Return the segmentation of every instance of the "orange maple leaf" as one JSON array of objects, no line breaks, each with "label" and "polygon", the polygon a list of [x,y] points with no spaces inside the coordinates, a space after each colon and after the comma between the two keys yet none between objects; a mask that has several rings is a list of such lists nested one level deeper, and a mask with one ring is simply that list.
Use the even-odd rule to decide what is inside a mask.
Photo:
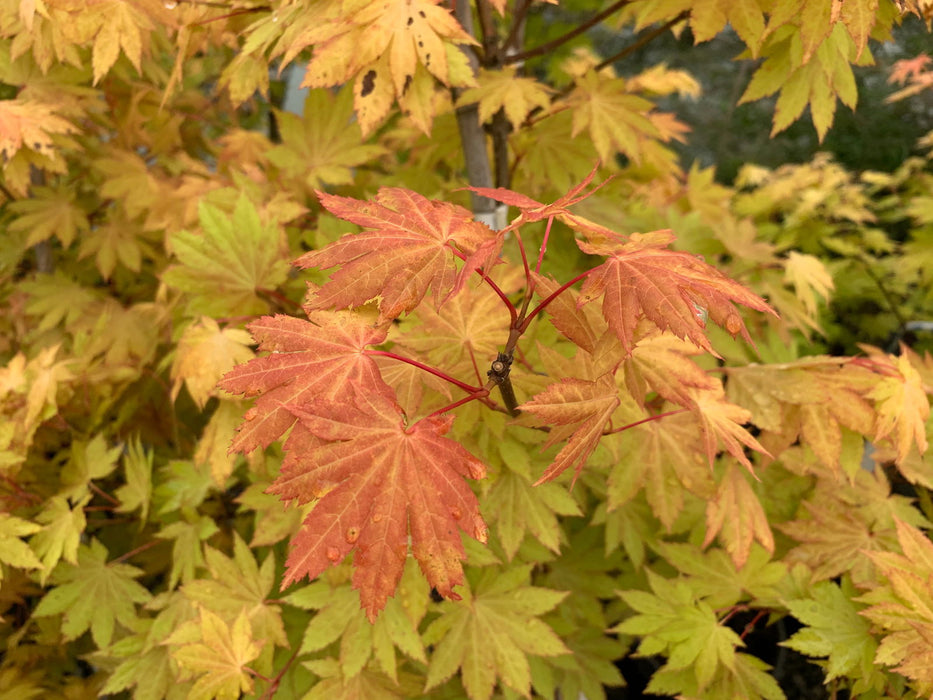
[{"label": "orange maple leaf", "polygon": [[[464,270],[471,272],[497,255],[498,246],[483,245],[496,239],[496,233],[480,222],[475,221],[468,210],[450,203],[429,200],[418,194],[402,188],[381,188],[373,202],[318,193],[323,205],[334,215],[371,230],[344,237],[320,250],[307,253],[295,262],[302,268],[315,267],[325,269],[341,266],[311,299],[309,305],[312,309],[353,307],[379,299],[380,322],[391,320],[419,305],[429,290],[433,292],[435,303],[439,306],[449,294],[462,286],[463,276],[457,265],[457,260],[469,260]],[[478,260],[474,254],[481,248],[483,252]]]},{"label": "orange maple leaf", "polygon": [[265,447],[283,435],[296,421],[296,417],[283,404],[302,404],[313,399],[336,400],[346,396],[346,387],[355,383],[366,386],[368,391],[391,395],[391,390],[382,380],[374,360],[360,352],[367,346],[383,342],[386,337],[385,327],[375,327],[361,315],[348,312],[310,312],[309,321],[282,315],[263,317],[247,326],[261,349],[272,353],[236,367],[225,375],[219,384],[220,388],[232,393],[258,397],[254,407],[248,410],[230,451],[246,453],[259,446]]},{"label": "orange maple leaf", "polygon": [[578,477],[586,461],[597,445],[612,414],[621,402],[611,373],[607,373],[592,381],[573,378],[566,378],[552,385],[529,401],[520,406],[521,411],[530,413],[542,424],[554,426],[544,447],[548,447],[569,437],[567,444],[560,450],[552,463],[534,485],[552,480],[572,465],[575,470],[574,481]]},{"label": "orange maple leaf", "polygon": [[706,315],[734,335],[741,334],[745,340],[752,342],[744,323],[731,302],[736,302],[757,310],[777,315],[765,301],[696,256],[667,248],[675,238],[670,230],[661,230],[646,234],[632,234],[627,242],[590,243],[579,239],[577,243],[583,252],[609,257],[606,262],[593,269],[584,282],[578,302],[579,307],[603,295],[602,312],[610,327],[630,353],[635,344],[634,332],[637,321],[644,315],[661,329],[670,331],[679,337],[686,338],[709,353],[716,354],[704,332]]},{"label": "orange maple leaf", "polygon": [[47,154],[54,146],[52,136],[56,134],[69,134],[78,130],[69,122],[56,114],[51,106],[34,100],[15,99],[0,101],[0,156],[10,160],[22,147],[30,148],[38,152]]},{"label": "orange maple leaf", "polygon": [[319,499],[292,541],[283,588],[306,575],[313,578],[355,550],[353,584],[360,592],[362,606],[372,622],[397,586],[410,547],[429,583],[447,598],[459,599],[452,587],[463,582],[462,561],[465,557],[459,530],[485,543],[487,528],[480,514],[477,499],[464,478],[480,479],[486,475],[485,465],[456,442],[445,437],[454,417],[431,416],[406,427],[398,404],[382,394],[349,389],[353,400],[316,400],[310,404],[286,406],[300,421],[285,446],[289,453],[280,475],[268,491],[301,503]]}]

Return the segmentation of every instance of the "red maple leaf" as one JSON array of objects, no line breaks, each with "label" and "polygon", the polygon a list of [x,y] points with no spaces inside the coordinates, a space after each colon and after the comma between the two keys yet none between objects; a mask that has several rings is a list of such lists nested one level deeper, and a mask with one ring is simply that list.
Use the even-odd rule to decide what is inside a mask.
[{"label": "red maple leaf", "polygon": [[610,181],[604,181],[589,191],[585,191],[593,179],[599,167],[599,163],[581,182],[555,201],[549,204],[539,202],[527,196],[502,187],[494,188],[470,187],[469,189],[477,194],[512,206],[520,210],[521,216],[511,224],[509,228],[525,223],[555,217],[572,228],[599,239],[615,235],[612,231],[583,217],[570,212],[568,208],[590,196]]},{"label": "red maple leaf", "polygon": [[573,465],[575,470],[574,480],[578,477],[586,461],[597,445],[613,412],[620,404],[617,388],[611,374],[604,374],[594,381],[574,378],[567,378],[549,386],[542,392],[520,406],[521,411],[530,413],[537,419],[536,424],[553,425],[545,448],[568,438],[567,444],[560,450],[551,464],[535,485],[551,480]]},{"label": "red maple leaf", "polygon": [[568,208],[591,195],[605,183],[599,185],[589,192],[583,192],[593,179],[598,169],[598,164],[580,183],[551,204],[543,204],[527,196],[502,187],[495,188],[475,187],[467,188],[477,194],[512,206],[522,211],[522,221],[529,222],[541,220],[552,216],[565,215],[569,213]]},{"label": "red maple leaf", "polygon": [[[498,246],[489,244],[496,239],[496,233],[480,222],[475,221],[468,210],[450,203],[431,200],[404,188],[381,188],[372,202],[318,192],[321,202],[332,214],[370,230],[354,235],[347,235],[320,250],[309,252],[295,261],[301,268],[316,267],[323,269],[341,266],[311,299],[310,308],[349,308],[379,299],[380,321],[390,320],[417,307],[430,289],[438,306],[463,281],[458,269],[458,260],[470,259],[471,272],[484,264],[498,253]],[[473,254],[482,249],[481,261]]]},{"label": "red maple leaf", "polygon": [[391,390],[383,381],[374,360],[360,352],[367,346],[383,342],[387,336],[385,327],[375,327],[361,315],[348,312],[309,312],[309,321],[284,315],[263,317],[247,325],[260,349],[272,353],[233,368],[218,384],[221,388],[231,393],[258,397],[254,406],[245,414],[243,423],[231,446],[231,451],[246,453],[259,446],[266,447],[286,432],[296,421],[295,415],[285,408],[285,404],[302,405],[313,399],[335,400],[346,395],[347,384],[360,384],[372,392],[392,395]]},{"label": "red maple leaf", "polygon": [[283,588],[306,575],[313,578],[355,550],[353,584],[360,592],[362,606],[372,622],[398,586],[410,545],[429,583],[446,598],[459,599],[452,587],[463,582],[461,560],[465,559],[459,529],[485,543],[486,526],[480,514],[477,499],[464,478],[480,479],[486,475],[485,465],[452,439],[444,437],[454,418],[431,416],[406,427],[398,404],[383,395],[350,388],[351,401],[317,400],[310,404],[286,406],[300,421],[285,445],[288,455],[281,474],[268,491],[302,503],[319,499],[292,541]]},{"label": "red maple leaf", "polygon": [[706,316],[735,336],[739,334],[750,343],[751,339],[732,301],[763,312],[776,313],[765,301],[696,256],[667,248],[675,238],[668,229],[645,234],[634,234],[625,242],[620,240],[599,244],[578,240],[578,246],[586,253],[607,256],[607,261],[593,269],[583,284],[578,302],[578,307],[603,296],[602,311],[606,321],[628,351],[635,346],[634,333],[636,324],[641,317],[646,317],[662,330],[667,330],[711,353],[716,354],[703,331]]}]

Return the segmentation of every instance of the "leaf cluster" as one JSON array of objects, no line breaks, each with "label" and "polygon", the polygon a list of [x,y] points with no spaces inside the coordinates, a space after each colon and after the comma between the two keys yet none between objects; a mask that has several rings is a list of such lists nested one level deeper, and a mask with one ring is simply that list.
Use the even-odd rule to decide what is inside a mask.
[{"label": "leaf cluster", "polygon": [[[688,26],[699,43],[734,27],[755,64],[743,101],[776,94],[775,133],[809,112],[821,139],[831,124],[837,100],[855,105],[852,71],[908,12],[929,17],[928,3],[904,0],[710,2],[689,0],[566,3],[583,16],[576,28],[539,35],[527,29],[547,23],[547,6],[489,0],[449,8],[437,1],[3,2],[0,17],[0,463],[0,698],[215,698],[600,697],[626,681],[616,662],[651,658],[650,693],[691,698],[785,697],[778,674],[752,650],[755,635],[791,616],[801,629],[783,643],[821,665],[828,688],[866,697],[931,696],[929,611],[933,361],[908,334],[929,307],[930,153],[908,160],[895,174],[849,173],[826,158],[770,171],[748,164],[734,188],[716,185],[712,169],[682,168],[670,147],[687,132],[656,100],[676,90],[702,99],[696,78],[661,65],[624,78],[611,67],[640,45]],[[619,56],[596,56],[585,31],[597,26],[637,37]],[[302,110],[285,106],[280,79],[308,87]],[[898,68],[913,92],[924,76],[919,62]],[[891,332],[905,343],[878,348]]]}]

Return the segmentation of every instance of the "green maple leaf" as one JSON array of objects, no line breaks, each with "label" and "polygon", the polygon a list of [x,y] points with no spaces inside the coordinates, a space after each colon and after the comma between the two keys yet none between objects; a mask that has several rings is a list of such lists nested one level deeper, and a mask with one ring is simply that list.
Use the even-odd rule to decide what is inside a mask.
[{"label": "green maple leaf", "polygon": [[756,657],[741,653],[736,653],[733,669],[719,667],[715,676],[705,689],[701,689],[691,669],[670,669],[664,666],[654,674],[645,690],[649,693],[655,695],[732,700],[738,698],[760,698],[764,700],[786,700],[786,696],[773,676],[768,671],[771,667]]},{"label": "green maple leaf", "polygon": [[430,625],[424,636],[425,642],[435,645],[428,672],[426,691],[449,679],[459,668],[466,692],[472,700],[489,700],[498,677],[507,686],[527,696],[531,688],[530,670],[526,654],[541,656],[554,656],[571,653],[550,627],[537,617],[557,606],[568,593],[527,586],[531,564],[502,571],[486,569],[472,590],[464,585],[462,604],[444,603],[440,606],[441,616]]},{"label": "green maple leaf", "polygon": [[135,686],[133,693],[134,700],[180,700],[187,698],[190,687],[190,683],[180,683],[168,647],[161,645],[148,645],[144,634],[127,636],[106,649],[107,660],[124,659],[115,668],[100,691],[102,694],[115,693]]},{"label": "green maple leaf", "polygon": [[105,439],[103,435],[99,434],[87,443],[77,441],[72,445],[70,462],[62,469],[61,478],[64,487],[59,494],[72,498],[81,498],[89,493],[89,485],[92,480],[102,478],[110,474],[116,467],[118,458],[122,451],[122,446],[118,445],[108,449]]},{"label": "green maple leaf", "polygon": [[277,496],[265,492],[272,483],[268,481],[259,481],[248,486],[236,500],[243,509],[254,514],[253,534],[249,543],[251,547],[266,546],[272,545],[294,534],[300,526],[302,519],[302,511],[296,508],[284,509],[281,501]]},{"label": "green maple leaf", "polygon": [[[820,41],[813,55],[805,58],[803,45],[798,36],[789,28],[782,28],[767,41],[763,50],[766,59],[754,75],[738,104],[753,101],[780,91],[775,109],[772,136],[784,130],[800,117],[805,107],[810,106],[812,119],[821,141],[833,120],[837,98],[853,110],[857,100],[857,89],[850,62],[855,60],[858,53],[856,46],[843,24],[836,24],[835,29]],[[872,60],[866,52],[857,62],[862,65]]]},{"label": "green maple leaf", "polygon": [[348,585],[333,586],[326,581],[318,580],[288,596],[284,601],[299,608],[319,610],[306,627],[301,648],[302,653],[319,651],[340,639],[339,661],[341,674],[344,679],[353,678],[362,672],[371,658],[375,658],[384,672],[394,680],[398,680],[397,662],[394,649],[398,647],[406,656],[427,664],[424,646],[418,631],[418,625],[426,612],[430,589],[411,558],[407,563],[398,589],[374,623],[369,622],[360,606],[358,594]]},{"label": "green maple leaf", "polygon": [[152,597],[148,590],[134,580],[143,573],[140,569],[123,563],[107,563],[107,550],[98,540],[92,539],[89,546],[82,545],[78,550],[77,565],[62,561],[52,576],[58,585],[42,598],[34,612],[37,617],[63,614],[62,631],[65,639],[75,639],[89,629],[96,645],[101,648],[109,645],[117,622],[131,630],[137,621],[135,605],[148,602]]},{"label": "green maple leaf", "polygon": [[641,637],[639,655],[667,654],[668,660],[665,669],[675,671],[691,668],[700,690],[709,685],[720,666],[734,670],[736,646],[744,646],[740,636],[719,622],[712,607],[702,600],[698,600],[687,582],[682,580],[666,580],[647,569],[648,581],[653,592],[638,590],[619,591],[619,595],[636,613],[614,627],[612,631]]},{"label": "green maple leaf", "polygon": [[564,487],[551,483],[546,483],[536,487],[532,485],[528,447],[513,439],[505,439],[498,446],[505,467],[485,497],[486,510],[497,520],[497,532],[508,559],[512,559],[527,534],[532,534],[536,540],[553,552],[559,553],[562,537],[557,515],[581,515],[580,508]]},{"label": "green maple leaf", "polygon": [[219,529],[214,520],[206,516],[200,516],[196,521],[190,522],[183,520],[172,523],[156,533],[156,537],[174,540],[173,544],[172,567],[170,574],[169,589],[174,588],[179,581],[186,582],[194,580],[196,569],[205,565],[201,550],[202,542],[216,533]]},{"label": "green maple leaf", "polygon": [[750,555],[742,567],[738,568],[726,552],[721,549],[709,549],[705,551],[698,546],[686,543],[658,543],[655,547],[662,556],[687,577],[688,584],[695,593],[715,608],[719,609],[731,607],[744,598],[773,599],[778,595],[776,586],[787,573],[787,567],[784,563],[771,561],[771,554],[759,545],[752,546]]},{"label": "green maple leaf", "polygon": [[139,508],[141,521],[146,522],[152,495],[152,472],[154,453],[143,448],[138,436],[129,442],[123,464],[126,475],[126,483],[114,491],[114,496],[120,501],[120,505],[115,508],[116,512],[130,512]]},{"label": "green maple leaf", "polygon": [[45,527],[31,538],[30,545],[41,561],[44,569],[40,576],[40,583],[44,585],[49,575],[61,559],[73,564],[77,563],[78,549],[81,536],[86,526],[86,521],[83,508],[90,499],[88,495],[71,507],[64,497],[57,495],[50,498],[35,519]]},{"label": "green maple leaf", "polygon": [[234,534],[234,556],[230,558],[208,546],[204,546],[204,558],[211,578],[199,578],[190,580],[183,586],[183,592],[188,599],[217,613],[226,619],[233,620],[240,610],[245,609],[255,637],[283,646],[288,646],[279,608],[267,602],[275,581],[275,556],[267,556],[262,565],[258,565],[251,550],[241,538]]},{"label": "green maple leaf", "polygon": [[782,644],[810,657],[827,657],[824,665],[827,681],[839,677],[848,676],[867,679],[873,674],[875,654],[879,644],[871,634],[871,622],[860,614],[860,608],[852,600],[856,593],[850,579],[844,575],[840,585],[827,581],[819,582],[812,587],[812,598],[786,601],[790,613],[807,626]]},{"label": "green maple leaf", "polygon": [[156,487],[154,493],[154,501],[160,504],[157,512],[162,515],[178,510],[184,510],[198,507],[204,500],[211,489],[215,486],[210,473],[206,466],[195,465],[191,460],[177,460],[168,463],[159,470],[164,478]]},{"label": "green maple leaf", "polygon": [[282,170],[285,177],[300,179],[310,192],[326,185],[340,185],[353,183],[353,168],[374,160],[386,152],[382,146],[363,143],[360,127],[353,119],[353,88],[347,85],[335,95],[325,89],[311,90],[305,100],[303,118],[287,112],[275,111],[283,143],[268,150],[269,161]]},{"label": "green maple leaf", "polygon": [[232,215],[202,200],[199,207],[200,233],[183,231],[170,236],[170,245],[179,263],[166,268],[162,278],[166,284],[187,294],[187,310],[190,314],[216,317],[260,314],[268,310],[268,304],[257,295],[257,290],[272,290],[285,281],[289,265],[284,255],[282,233],[277,221],[261,222],[257,208],[242,194],[236,202]]},{"label": "green maple leaf", "polygon": [[[19,538],[33,534],[40,530],[41,526],[36,524],[5,513],[0,513],[0,561],[12,567],[27,569],[33,569],[42,568],[42,563],[30,547]],[[0,582],[2,584],[3,570],[0,566]]]},{"label": "green maple leaf", "polygon": [[595,700],[606,699],[606,686],[623,686],[626,682],[614,663],[624,652],[624,645],[618,641],[607,637],[599,627],[583,627],[570,633],[561,632],[561,637],[571,651],[570,655],[544,658],[528,657],[532,672],[533,686],[537,694],[543,697],[585,698]]}]

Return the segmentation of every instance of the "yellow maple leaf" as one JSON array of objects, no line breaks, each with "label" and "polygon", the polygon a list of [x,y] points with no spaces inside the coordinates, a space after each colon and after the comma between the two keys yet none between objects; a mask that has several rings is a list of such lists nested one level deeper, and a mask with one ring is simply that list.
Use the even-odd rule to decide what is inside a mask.
[{"label": "yellow maple leaf", "polygon": [[877,419],[874,439],[878,441],[890,437],[896,449],[898,463],[906,458],[914,441],[922,454],[928,446],[925,430],[925,423],[930,414],[930,402],[924,390],[920,375],[910,363],[909,356],[902,354],[898,358],[876,354],[872,360],[885,375],[867,397],[876,400]]},{"label": "yellow maple leaf", "polygon": [[706,513],[707,531],[703,547],[709,546],[718,533],[719,537],[737,568],[743,567],[748,560],[754,540],[758,540],[768,552],[774,553],[774,539],[764,510],[759,499],[749,484],[746,476],[734,464],[730,464],[717,488],[716,495],[708,501]]},{"label": "yellow maple leaf", "polygon": [[651,102],[641,97],[627,93],[624,79],[604,79],[591,71],[578,80],[577,85],[566,101],[573,109],[573,128],[571,137],[575,138],[583,129],[587,130],[602,161],[609,161],[619,152],[637,162],[641,161],[644,140],[660,137],[656,127],[647,116],[653,106]]},{"label": "yellow maple leaf", "polygon": [[47,153],[54,148],[53,135],[74,133],[78,130],[69,122],[56,114],[52,105],[29,99],[14,98],[0,101],[0,157],[11,159],[22,148],[29,148],[40,153]]},{"label": "yellow maple leaf", "polygon": [[534,108],[547,108],[550,103],[550,95],[553,91],[533,78],[518,76],[516,66],[508,66],[503,69],[493,71],[482,69],[477,77],[478,87],[466,89],[457,100],[458,106],[479,102],[479,119],[483,123],[489,122],[499,109],[504,109],[507,120],[517,128]]},{"label": "yellow maple leaf", "polygon": [[[363,115],[361,126],[365,135],[386,116],[393,98],[402,101],[419,77],[420,68],[445,85],[468,86],[475,84],[472,73],[464,70],[465,62],[456,45],[477,43],[460,25],[448,10],[440,6],[439,0],[384,0],[380,2],[358,2],[311,30],[316,40],[312,59],[309,63],[302,83],[302,87],[326,87],[349,82],[355,77],[355,108]],[[409,104],[407,110],[415,115],[419,128],[423,127],[424,114],[417,108],[427,93],[423,78],[415,104]],[[305,31],[295,42],[305,45],[308,40]]]},{"label": "yellow maple leaf", "polygon": [[815,317],[817,313],[817,294],[827,301],[834,287],[833,279],[823,262],[814,256],[790,251],[785,264],[784,282],[793,286],[797,298],[811,317]]},{"label": "yellow maple leaf", "polygon": [[191,636],[192,630],[185,635],[178,635],[186,629],[180,627],[165,643],[171,644],[172,640],[187,641],[171,654],[182,668],[185,677],[199,676],[187,697],[202,700],[211,698],[234,699],[240,697],[241,692],[250,692],[253,686],[251,673],[246,665],[260,654],[261,646],[253,640],[249,621],[245,610],[241,611],[231,627],[221,617],[205,608],[201,608],[197,635],[193,641],[185,638]]},{"label": "yellow maple leaf", "polygon": [[751,421],[752,414],[747,409],[725,401],[723,387],[719,385],[713,389],[701,390],[689,388],[688,392],[692,394],[696,408],[695,414],[701,431],[705,453],[711,465],[718,450],[718,442],[721,440],[726,450],[749,470],[753,474],[752,465],[744,451],[745,446],[769,456],[768,451],[742,425]]},{"label": "yellow maple leaf", "polygon": [[95,85],[111,69],[118,57],[121,49],[136,69],[139,72],[145,42],[154,27],[146,16],[132,3],[125,0],[106,0],[82,12],[83,17],[93,16],[95,21],[99,24],[93,44],[92,61]]},{"label": "yellow maple leaf", "polygon": [[186,328],[178,342],[171,373],[173,381],[172,398],[176,399],[183,383],[187,386],[189,392],[197,405],[203,408],[209,398],[217,395],[216,385],[220,378],[235,365],[249,360],[255,355],[250,348],[253,339],[246,330],[235,328],[220,328],[215,319],[205,316]]}]

